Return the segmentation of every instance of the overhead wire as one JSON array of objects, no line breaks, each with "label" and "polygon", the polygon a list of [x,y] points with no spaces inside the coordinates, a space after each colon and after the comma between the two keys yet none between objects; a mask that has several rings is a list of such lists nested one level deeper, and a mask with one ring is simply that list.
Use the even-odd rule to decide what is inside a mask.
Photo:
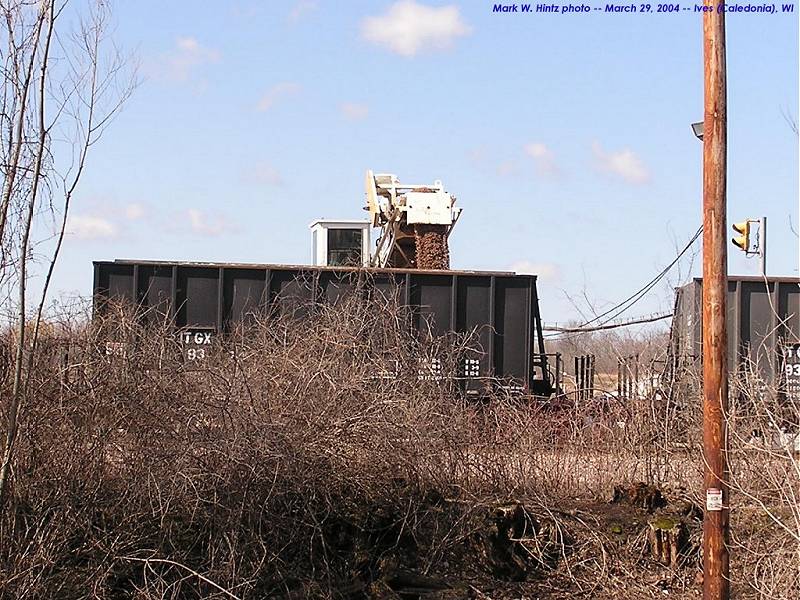
[{"label": "overhead wire", "polygon": [[674,312],[668,312],[632,319],[617,323],[611,323],[589,327],[560,327],[556,325],[543,325],[541,330],[563,333],[581,333],[614,329],[639,324],[649,323],[673,317]]},{"label": "overhead wire", "polygon": [[[642,287],[624,300],[600,314],[582,324],[571,329],[570,333],[579,333],[587,330],[587,327],[600,321],[599,326],[605,325],[617,318],[637,303],[664,278],[667,274],[680,260],[702,234],[703,227],[701,226],[674,259],[653,278]],[[546,336],[551,337],[557,336],[559,332]],[[604,317],[609,317],[602,321]]]}]

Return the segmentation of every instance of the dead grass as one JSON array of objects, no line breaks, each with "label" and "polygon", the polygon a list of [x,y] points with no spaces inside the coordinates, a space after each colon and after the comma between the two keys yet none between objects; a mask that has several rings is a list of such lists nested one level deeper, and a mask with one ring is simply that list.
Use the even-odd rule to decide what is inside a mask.
[{"label": "dead grass", "polygon": [[[622,508],[607,503],[614,487],[641,481],[661,487],[675,510],[693,501],[699,474],[697,450],[674,442],[667,410],[657,402],[595,403],[555,408],[535,401],[496,397],[480,403],[463,399],[455,378],[462,352],[476,343],[472,338],[422,339],[412,333],[407,313],[382,296],[366,301],[349,298],[334,306],[295,306],[300,313],[260,317],[214,344],[206,361],[186,361],[166,322],[140,326],[121,307],[90,326],[74,315],[52,324],[34,362],[19,436],[10,497],[0,518],[0,598],[391,598],[405,573],[441,579],[450,587],[437,597],[550,597],[633,598],[694,596],[696,549],[687,549],[686,565],[676,572],[653,563],[643,536],[649,513],[637,507]],[[769,463],[739,446],[750,467],[737,468],[736,569],[739,597],[788,598],[792,592],[793,534],[797,508],[772,495],[758,496],[763,506],[744,495],[769,466],[770,481],[795,482],[783,462]],[[442,361],[442,378],[427,369],[433,357]],[[776,508],[777,523],[762,506]],[[616,531],[622,513],[624,536]]]}]

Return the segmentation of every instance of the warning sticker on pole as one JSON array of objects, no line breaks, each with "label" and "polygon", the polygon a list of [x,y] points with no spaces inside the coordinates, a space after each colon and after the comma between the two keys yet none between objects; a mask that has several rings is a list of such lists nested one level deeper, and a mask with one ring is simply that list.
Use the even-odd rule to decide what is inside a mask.
[{"label": "warning sticker on pole", "polygon": [[706,495],[706,511],[722,511],[723,505],[722,490],[715,488],[708,488]]}]

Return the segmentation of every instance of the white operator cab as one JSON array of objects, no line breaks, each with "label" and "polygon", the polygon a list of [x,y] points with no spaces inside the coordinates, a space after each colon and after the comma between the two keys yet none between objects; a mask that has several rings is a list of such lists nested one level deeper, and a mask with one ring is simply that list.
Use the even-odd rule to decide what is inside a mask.
[{"label": "white operator cab", "polygon": [[310,228],[312,232],[312,260],[314,266],[369,266],[370,260],[370,222],[365,220],[333,220],[321,219],[311,223]]}]

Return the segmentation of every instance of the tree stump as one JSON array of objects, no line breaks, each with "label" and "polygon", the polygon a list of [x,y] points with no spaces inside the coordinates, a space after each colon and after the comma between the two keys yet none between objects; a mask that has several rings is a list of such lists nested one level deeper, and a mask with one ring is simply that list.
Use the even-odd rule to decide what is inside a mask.
[{"label": "tree stump", "polygon": [[661,492],[657,487],[640,482],[626,486],[615,486],[613,492],[612,503],[625,502],[635,507],[651,512],[659,508],[666,506],[667,503]]},{"label": "tree stump", "polygon": [[678,519],[661,516],[649,522],[648,540],[652,557],[664,565],[675,568],[680,566],[680,557],[686,547],[688,540],[688,530],[684,523]]}]

